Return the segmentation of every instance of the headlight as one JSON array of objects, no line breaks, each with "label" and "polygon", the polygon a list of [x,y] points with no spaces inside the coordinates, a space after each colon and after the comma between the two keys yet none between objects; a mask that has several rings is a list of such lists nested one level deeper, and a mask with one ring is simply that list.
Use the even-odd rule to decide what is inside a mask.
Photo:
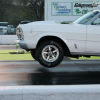
[{"label": "headlight", "polygon": [[20,40],[24,39],[24,35],[22,30],[21,27],[17,27],[16,29],[16,33],[18,37],[19,41]]},{"label": "headlight", "polygon": [[18,26],[16,29],[16,33],[21,33],[22,31],[21,27]]}]

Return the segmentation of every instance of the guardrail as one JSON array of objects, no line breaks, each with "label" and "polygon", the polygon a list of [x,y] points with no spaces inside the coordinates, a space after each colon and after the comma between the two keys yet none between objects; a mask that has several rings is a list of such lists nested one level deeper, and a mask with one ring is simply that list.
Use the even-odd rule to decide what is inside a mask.
[{"label": "guardrail", "polygon": [[61,86],[57,85],[59,86],[12,86],[0,87],[0,100],[99,100],[100,98],[100,85],[65,85]]}]

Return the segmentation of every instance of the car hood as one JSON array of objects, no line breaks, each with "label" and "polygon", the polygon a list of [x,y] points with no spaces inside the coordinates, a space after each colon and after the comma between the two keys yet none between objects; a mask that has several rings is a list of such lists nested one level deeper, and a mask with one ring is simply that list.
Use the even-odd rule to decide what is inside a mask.
[{"label": "car hood", "polygon": [[55,24],[61,24],[59,22],[55,21],[35,21],[37,22],[33,22],[26,24],[19,24],[19,26],[21,26],[26,25],[24,26],[31,25],[48,25],[52,24],[50,25]]},{"label": "car hood", "polygon": [[68,32],[71,30],[72,30],[72,26],[73,26],[75,25],[65,24],[67,25],[63,24],[58,23],[60,22],[54,21],[41,21],[37,22],[34,22],[26,24],[22,24],[21,26],[21,24],[16,28],[21,27],[21,29],[22,29],[24,33],[28,32],[28,31],[32,33],[33,32],[41,32],[39,33],[44,32],[57,32],[55,33],[60,32],[65,32],[65,28]]},{"label": "car hood", "polygon": [[29,23],[32,24],[61,24],[57,21],[36,21],[38,22]]}]

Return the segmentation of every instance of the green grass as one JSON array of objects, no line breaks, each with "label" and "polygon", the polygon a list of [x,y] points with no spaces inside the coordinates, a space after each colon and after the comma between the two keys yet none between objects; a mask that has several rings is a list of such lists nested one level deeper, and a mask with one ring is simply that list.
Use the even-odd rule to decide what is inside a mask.
[{"label": "green grass", "polygon": [[8,52],[16,52],[21,50],[0,50],[0,60],[34,60],[31,55],[30,52],[23,54],[11,54]]},{"label": "green grass", "polygon": [[[34,60],[31,55],[30,52],[28,52],[24,54],[11,54],[8,52],[16,52],[21,50],[0,50],[0,60]],[[100,59],[100,57],[98,56],[93,56],[89,58],[83,57],[78,58],[80,59]],[[73,60],[76,58],[71,58]]]},{"label": "green grass", "polygon": [[[80,61],[82,59],[100,59],[100,56],[91,56],[90,58],[84,57],[79,57]],[[70,58],[73,59],[77,59],[75,58]]]}]

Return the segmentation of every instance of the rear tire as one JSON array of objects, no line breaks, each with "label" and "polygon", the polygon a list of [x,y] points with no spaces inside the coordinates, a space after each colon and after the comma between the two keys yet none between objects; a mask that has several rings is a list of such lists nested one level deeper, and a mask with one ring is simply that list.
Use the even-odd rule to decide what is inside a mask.
[{"label": "rear tire", "polygon": [[40,64],[44,66],[44,67],[48,67],[49,68],[54,67],[60,64],[63,59],[64,55],[63,52],[63,50],[60,44],[55,41],[51,40],[53,41],[48,40],[48,41],[41,43],[42,44],[38,46],[36,53],[36,57]]}]

